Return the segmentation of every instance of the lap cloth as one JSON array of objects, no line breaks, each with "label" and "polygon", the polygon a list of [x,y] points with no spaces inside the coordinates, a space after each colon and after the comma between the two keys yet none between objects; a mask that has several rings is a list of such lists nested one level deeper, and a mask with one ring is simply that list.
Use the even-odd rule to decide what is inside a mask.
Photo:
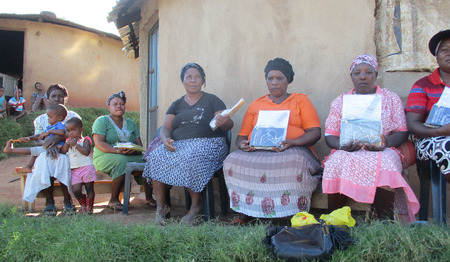
[{"label": "lap cloth", "polygon": [[63,184],[67,186],[70,191],[71,179],[71,174],[69,160],[68,156],[64,154],[59,154],[57,159],[52,159],[48,157],[46,152],[42,152],[36,159],[32,173],[28,173],[25,186],[23,198],[26,201],[30,202],[34,202],[36,197],[39,192],[51,186],[50,178],[53,177],[59,180]]},{"label": "lap cloth", "polygon": [[[97,171],[103,172],[108,174],[113,180],[125,174],[126,170],[126,164],[129,162],[134,162],[143,163],[142,155],[126,155],[110,153],[107,153],[93,158],[93,163]],[[138,184],[142,184],[141,176],[134,176],[134,178]]]},{"label": "lap cloth", "polygon": [[224,137],[216,137],[214,138],[196,138],[174,141],[173,146],[177,148],[174,152],[170,152],[162,145],[152,150],[148,156],[143,176],[148,179],[150,178],[168,185],[179,186],[183,186],[190,189],[194,192],[201,192],[217,170],[221,168],[224,160],[228,151],[228,148]]},{"label": "lap cloth", "polygon": [[419,203],[414,193],[402,175],[402,167],[401,156],[398,151],[388,148],[382,151],[369,151],[361,150],[353,152],[349,152],[342,150],[333,150],[331,154],[325,159],[322,186],[323,193],[331,194],[338,193],[344,194],[358,202],[372,204],[374,201],[376,189],[378,187],[382,188],[386,186],[395,190],[394,203],[394,213],[402,220],[406,222],[411,222],[415,220],[414,215],[419,211]]},{"label": "lap cloth", "polygon": [[418,159],[423,160],[428,160],[430,159],[436,162],[437,166],[441,169],[442,174],[446,175],[450,173],[450,137],[446,136],[441,136],[437,137],[434,137],[417,139],[415,143],[416,148],[416,152]]},{"label": "lap cloth", "polygon": [[254,217],[268,218],[275,217],[284,217],[294,215],[301,211],[308,211],[311,204],[311,197],[312,193],[316,188],[319,181],[322,169],[318,160],[308,147],[292,147],[282,152],[262,151],[246,152],[239,150],[232,153],[228,156],[224,162],[224,175],[230,198],[230,202],[231,208],[237,212]]}]

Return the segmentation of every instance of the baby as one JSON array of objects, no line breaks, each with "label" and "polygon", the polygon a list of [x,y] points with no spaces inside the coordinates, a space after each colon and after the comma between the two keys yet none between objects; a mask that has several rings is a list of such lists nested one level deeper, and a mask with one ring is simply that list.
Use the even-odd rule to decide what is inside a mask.
[{"label": "baby", "polygon": [[[92,214],[95,195],[94,188],[94,182],[96,179],[96,170],[90,156],[92,142],[89,136],[82,137],[83,128],[83,124],[81,119],[74,117],[67,120],[66,124],[67,138],[66,142],[62,148],[60,153],[65,153],[69,158],[72,177],[72,191],[74,195],[79,202],[81,207],[80,212],[83,213]],[[85,185],[86,195],[82,193],[82,186]]]},{"label": "baby", "polygon": [[[5,153],[12,153],[30,155],[37,156],[41,153],[46,151],[42,146],[32,147],[28,147],[14,148],[13,145],[14,142],[24,142],[41,140],[46,138],[50,136],[56,135],[65,136],[65,127],[62,121],[66,118],[67,114],[67,110],[65,106],[57,104],[59,105],[54,105],[49,108],[46,113],[47,113],[49,125],[45,130],[44,133],[39,134],[27,137],[22,137],[16,140],[9,140],[6,145],[3,151]],[[64,143],[64,142],[61,142],[57,145],[60,149]]]}]

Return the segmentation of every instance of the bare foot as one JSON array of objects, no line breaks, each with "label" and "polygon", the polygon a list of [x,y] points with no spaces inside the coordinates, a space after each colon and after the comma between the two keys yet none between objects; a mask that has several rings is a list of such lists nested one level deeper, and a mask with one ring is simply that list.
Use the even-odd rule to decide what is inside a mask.
[{"label": "bare foot", "polygon": [[186,225],[189,226],[193,226],[196,220],[196,218],[199,214],[201,210],[201,208],[197,208],[191,207],[191,208],[188,213],[184,216],[182,217],[181,222]]},{"label": "bare foot", "polygon": [[170,214],[170,207],[166,205],[164,208],[159,208],[158,206],[156,212],[155,217],[155,221],[158,225],[158,222],[161,226],[165,226],[165,217],[169,212]]},{"label": "bare foot", "polygon": [[13,140],[9,139],[11,140],[8,140],[3,150],[4,153],[11,153],[13,148],[14,148],[13,145]]},{"label": "bare foot", "polygon": [[14,170],[18,173],[31,173],[32,171],[32,167],[26,166],[22,167],[15,167]]}]

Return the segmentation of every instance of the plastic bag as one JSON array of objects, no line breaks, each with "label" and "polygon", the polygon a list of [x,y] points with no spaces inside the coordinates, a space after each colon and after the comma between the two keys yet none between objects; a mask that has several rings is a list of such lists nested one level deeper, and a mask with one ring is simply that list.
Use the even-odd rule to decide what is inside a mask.
[{"label": "plastic bag", "polygon": [[335,210],[329,214],[328,215],[324,214],[320,216],[320,219],[324,220],[327,225],[345,225],[349,227],[353,227],[356,223],[354,219],[351,215],[351,211],[350,207],[346,206],[342,207],[342,208]]},{"label": "plastic bag", "polygon": [[315,217],[307,212],[299,212],[291,218],[291,226],[294,227],[298,227],[311,224],[316,224],[320,223],[315,219]]},{"label": "plastic bag", "polygon": [[345,250],[350,245],[354,243],[353,239],[347,231],[347,226],[338,226],[319,224],[310,224],[298,228],[288,227],[268,227],[266,230],[266,236],[262,241],[271,253],[271,257],[277,256],[277,257],[291,261],[296,261],[304,259],[324,259],[330,256],[335,249]]},{"label": "plastic bag", "polygon": [[340,146],[345,146],[357,140],[363,143],[368,143],[377,145],[381,145],[381,134],[382,130],[381,117],[381,95],[343,95],[343,104],[341,124]]}]

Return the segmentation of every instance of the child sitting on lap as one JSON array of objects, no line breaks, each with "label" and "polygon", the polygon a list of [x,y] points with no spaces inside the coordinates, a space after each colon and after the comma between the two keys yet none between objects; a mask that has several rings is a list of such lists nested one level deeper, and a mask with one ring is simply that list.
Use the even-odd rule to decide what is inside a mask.
[{"label": "child sitting on lap", "polygon": [[[94,182],[96,179],[96,170],[90,156],[92,140],[88,136],[82,137],[83,128],[83,124],[81,119],[74,117],[66,121],[66,128],[68,137],[64,145],[61,150],[61,153],[68,154],[72,176],[72,191],[74,195],[81,205],[80,213],[85,213],[92,214],[95,194],[94,189]],[[85,185],[86,195],[82,193],[82,186]]]},{"label": "child sitting on lap", "polygon": [[[5,153],[12,153],[30,155],[37,156],[41,153],[46,149],[41,146],[34,147],[30,147],[14,148],[13,145],[14,142],[22,142],[35,141],[47,138],[47,137],[55,135],[65,136],[65,125],[60,121],[63,121],[67,115],[67,110],[65,106],[61,105],[52,105],[47,111],[48,121],[50,125],[46,128],[44,133],[39,134],[27,137],[23,137],[16,140],[9,140],[6,145],[3,151]],[[64,143],[64,142],[61,142],[57,145],[60,149]]]}]

